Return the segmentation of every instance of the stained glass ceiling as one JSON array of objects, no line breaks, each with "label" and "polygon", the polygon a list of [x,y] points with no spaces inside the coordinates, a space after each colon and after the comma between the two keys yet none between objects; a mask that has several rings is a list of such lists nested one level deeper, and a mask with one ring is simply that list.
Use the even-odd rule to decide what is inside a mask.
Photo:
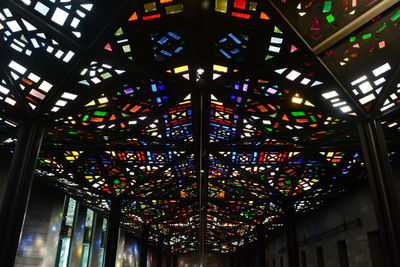
[{"label": "stained glass ceiling", "polygon": [[60,189],[107,215],[111,199],[123,200],[121,224],[134,234],[139,234],[144,227],[149,227],[151,240],[162,234],[178,252],[213,251],[228,253],[257,238],[256,230],[262,225],[268,236],[283,227],[284,204],[291,203],[299,215],[318,208],[363,177],[363,164],[355,124],[368,117],[381,117],[386,130],[396,136],[400,125],[396,116],[399,105],[399,33],[400,11],[398,1],[358,0],[347,1],[223,0],[205,1],[179,0],[103,2],[58,0],[2,1],[0,8],[1,57],[0,86],[0,131],[2,147],[9,151],[19,126],[28,119],[43,120],[48,130],[43,142],[36,173]]}]

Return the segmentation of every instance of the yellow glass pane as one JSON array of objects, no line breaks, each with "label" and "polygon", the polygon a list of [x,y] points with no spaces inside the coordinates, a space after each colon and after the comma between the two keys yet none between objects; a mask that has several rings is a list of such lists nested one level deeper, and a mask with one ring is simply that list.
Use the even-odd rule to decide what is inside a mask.
[{"label": "yellow glass pane", "polygon": [[179,13],[183,11],[183,4],[175,4],[177,5],[173,5],[165,7],[165,10],[167,15]]},{"label": "yellow glass pane", "polygon": [[156,11],[157,7],[156,6],[156,2],[149,2],[151,3],[144,4],[144,8],[145,12],[149,12]]},{"label": "yellow glass pane", "polygon": [[227,12],[227,0],[216,0],[215,5],[215,11],[225,13]]},{"label": "yellow glass pane", "polygon": [[257,9],[257,4],[259,3],[255,2],[250,2],[250,8],[248,8],[252,11],[256,11]]},{"label": "yellow glass pane", "polygon": [[186,66],[182,66],[180,67],[174,68],[174,72],[176,73],[180,73],[183,72],[188,71],[188,65],[184,65]]},{"label": "yellow glass pane", "polygon": [[224,66],[218,65],[213,65],[213,70],[218,72],[222,72],[226,73],[228,70],[228,68]]}]

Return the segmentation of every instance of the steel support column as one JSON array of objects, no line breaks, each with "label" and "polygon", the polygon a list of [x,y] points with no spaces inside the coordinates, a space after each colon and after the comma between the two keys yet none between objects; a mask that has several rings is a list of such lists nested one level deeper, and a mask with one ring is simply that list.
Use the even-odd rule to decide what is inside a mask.
[{"label": "steel support column", "polygon": [[18,138],[11,165],[5,187],[3,199],[0,214],[0,257],[2,266],[14,266],[14,263],[21,235],[23,223],[24,223],[34,172],[44,133],[45,128],[41,122],[34,120],[29,120],[20,128]]},{"label": "steel support column", "polygon": [[163,236],[159,236],[158,240],[157,251],[157,267],[162,267],[163,263],[163,250],[164,238]]},{"label": "steel support column", "polygon": [[240,267],[240,256],[238,251],[234,253],[232,257],[233,257],[233,263],[232,267]]},{"label": "steel support column", "polygon": [[148,245],[148,227],[145,225],[144,224],[143,228],[141,240],[140,253],[140,259],[139,266],[142,267],[147,267],[147,263]]},{"label": "steel support column", "polygon": [[263,226],[259,225],[257,231],[258,237],[257,241],[258,255],[258,266],[261,267],[266,267],[266,260],[265,241],[265,231],[263,228]]},{"label": "steel support column", "polygon": [[169,237],[167,241],[166,254],[166,267],[171,267],[171,247]]},{"label": "steel support column", "polygon": [[254,251],[250,248],[250,244],[248,239],[245,239],[244,243],[240,250],[240,266],[246,267],[248,266],[252,266],[254,265],[252,261],[253,259],[252,251],[253,253]]},{"label": "steel support column", "polygon": [[115,266],[116,262],[118,245],[119,241],[120,222],[121,208],[121,200],[117,198],[112,198],[111,201],[110,215],[108,223],[107,239],[106,244],[105,266]]},{"label": "steel support column", "polygon": [[362,146],[362,149],[367,171],[378,224],[380,237],[382,242],[382,247],[385,260],[385,266],[400,266],[400,217],[398,207],[399,203],[394,183],[393,176],[383,131],[380,120],[369,120],[358,124],[359,133]]},{"label": "steel support column", "polygon": [[284,222],[286,233],[287,246],[288,260],[288,266],[291,267],[300,267],[299,256],[298,242],[297,237],[296,226],[294,214],[294,206],[292,201],[288,201],[283,204],[284,213]]},{"label": "steel support column", "polygon": [[229,258],[230,263],[229,264],[230,267],[235,267],[235,254],[231,254]]},{"label": "steel support column", "polygon": [[178,255],[175,253],[173,253],[172,256],[172,267],[178,267]]}]

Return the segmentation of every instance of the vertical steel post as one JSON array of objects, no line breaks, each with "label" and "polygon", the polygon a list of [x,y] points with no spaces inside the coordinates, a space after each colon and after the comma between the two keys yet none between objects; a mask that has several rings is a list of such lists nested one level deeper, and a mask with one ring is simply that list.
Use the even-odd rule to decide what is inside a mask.
[{"label": "vertical steel post", "polygon": [[296,225],[294,215],[294,206],[292,201],[286,201],[283,203],[284,215],[284,222],[286,233],[287,246],[288,260],[288,266],[291,267],[298,267],[300,266],[299,255],[298,242],[297,238]]},{"label": "vertical steel post", "polygon": [[[172,267],[178,267],[178,255],[175,253],[173,253],[172,256]],[[205,267],[204,265],[203,267]]]},{"label": "vertical steel post", "polygon": [[363,156],[365,161],[371,192],[376,214],[379,230],[379,234],[382,242],[383,252],[385,260],[385,266],[400,266],[400,227],[400,216],[398,207],[399,203],[394,183],[393,175],[388,154],[387,148],[380,120],[366,120],[358,124],[358,128],[362,147]]},{"label": "vertical steel post", "polygon": [[163,236],[159,236],[158,240],[157,251],[157,267],[162,267],[163,259],[163,250],[164,238]]},{"label": "vertical steel post", "polygon": [[168,238],[167,242],[166,255],[166,267],[171,267],[171,252],[172,254],[171,248],[170,241]]},{"label": "vertical steel post", "polygon": [[45,129],[44,125],[40,122],[36,120],[29,120],[20,127],[19,135],[5,187],[3,199],[0,214],[0,258],[2,266],[14,266],[14,263],[21,235],[24,222],[32,184],[33,176]]},{"label": "vertical steel post", "polygon": [[140,259],[139,266],[142,267],[147,267],[147,263],[148,245],[148,229],[147,225],[144,225],[143,228],[141,241],[140,252]]},{"label": "vertical steel post", "polygon": [[110,214],[108,224],[107,232],[107,236],[105,254],[105,266],[109,266],[112,267],[116,265],[117,253],[119,240],[120,222],[121,209],[122,203],[120,199],[116,198],[112,198],[111,201]]},{"label": "vertical steel post", "polygon": [[261,267],[266,267],[266,263],[265,238],[265,231],[261,225],[259,225],[257,231],[258,237],[257,241],[258,253],[258,266]]}]

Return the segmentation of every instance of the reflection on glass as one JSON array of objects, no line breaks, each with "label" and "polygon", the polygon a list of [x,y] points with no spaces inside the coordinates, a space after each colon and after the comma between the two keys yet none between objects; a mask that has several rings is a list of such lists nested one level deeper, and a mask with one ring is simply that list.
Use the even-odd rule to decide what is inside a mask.
[{"label": "reflection on glass", "polygon": [[87,209],[85,224],[84,237],[83,241],[82,250],[81,266],[84,267],[88,267],[89,265],[89,255],[90,251],[93,228],[93,220],[94,214],[93,210],[89,209]]},{"label": "reflection on glass", "polygon": [[108,223],[107,218],[106,220],[104,217],[102,226],[101,243],[99,255],[99,263],[98,267],[102,267],[104,264],[104,257],[105,251],[106,239]]},{"label": "reflection on glass", "polygon": [[55,266],[60,267],[67,267],[68,262],[68,258],[70,250],[70,246],[72,233],[72,228],[74,221],[75,214],[76,208],[76,201],[71,198],[66,199],[66,204],[64,208],[64,214],[60,234],[57,259]]},{"label": "reflection on glass", "polygon": [[[83,206],[78,206],[81,211],[79,216],[77,210],[77,201],[71,198],[66,198],[63,214],[57,253],[57,257],[54,267],[88,267],[93,266],[100,267],[104,266],[107,229],[108,223],[107,219],[99,217],[95,218],[95,212],[92,210]],[[71,256],[72,239],[80,240],[73,246],[79,246],[79,255],[76,263],[72,263]],[[77,217],[81,218],[81,223],[77,222]],[[96,238],[95,236],[95,232],[99,233]],[[82,226],[77,228],[77,223]],[[100,223],[95,223],[98,219]],[[94,253],[94,249],[99,252]],[[74,230],[74,224],[77,229]],[[76,237],[80,235],[80,239]]]}]

